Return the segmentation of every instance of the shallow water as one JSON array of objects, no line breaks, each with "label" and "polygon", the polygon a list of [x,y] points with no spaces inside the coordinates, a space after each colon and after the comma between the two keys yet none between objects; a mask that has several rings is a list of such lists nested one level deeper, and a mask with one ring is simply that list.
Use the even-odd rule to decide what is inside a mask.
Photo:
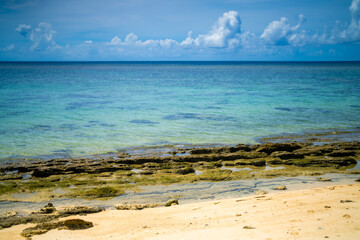
[{"label": "shallow water", "polygon": [[230,144],[241,143],[255,143],[258,137],[276,134],[321,130],[334,128],[339,129],[358,128],[360,121],[360,63],[255,63],[217,62],[213,63],[201,62],[155,63],[0,63],[0,159],[32,157],[39,158],[70,157],[110,152],[127,147],[170,144],[175,143],[203,144],[214,143]]}]

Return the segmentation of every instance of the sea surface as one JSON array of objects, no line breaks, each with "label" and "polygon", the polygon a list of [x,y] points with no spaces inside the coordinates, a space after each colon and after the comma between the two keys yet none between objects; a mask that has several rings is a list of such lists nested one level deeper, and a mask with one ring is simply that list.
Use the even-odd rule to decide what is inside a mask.
[{"label": "sea surface", "polygon": [[46,62],[36,63],[0,62],[0,159],[73,157],[111,152],[129,147],[171,144],[220,144],[255,143],[259,137],[289,133],[299,133],[307,131],[326,131],[330,129],[360,129],[360,62],[183,62]]}]

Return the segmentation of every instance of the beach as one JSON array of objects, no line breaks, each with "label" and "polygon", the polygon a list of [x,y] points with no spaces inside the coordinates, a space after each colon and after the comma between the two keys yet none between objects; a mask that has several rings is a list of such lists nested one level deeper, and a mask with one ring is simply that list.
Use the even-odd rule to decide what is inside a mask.
[{"label": "beach", "polygon": [[[220,200],[164,207],[152,208],[140,210],[107,210],[99,213],[76,217],[93,223],[94,227],[83,230],[52,230],[42,235],[33,236],[33,240],[48,239],[148,239],[277,239],[357,239],[360,235],[360,183],[343,185],[338,185],[319,188],[251,196],[251,197]],[[19,235],[23,229],[35,224],[27,224],[1,230],[0,239],[24,239]]]},{"label": "beach", "polygon": [[[359,204],[360,145],[359,62],[150,62],[139,63],[117,62],[72,63],[56,62],[30,63],[0,63],[0,80],[3,85],[0,92],[0,239],[7,239],[166,239],[318,239],[322,238],[355,239],[359,234]],[[180,205],[164,207],[169,199]]]}]

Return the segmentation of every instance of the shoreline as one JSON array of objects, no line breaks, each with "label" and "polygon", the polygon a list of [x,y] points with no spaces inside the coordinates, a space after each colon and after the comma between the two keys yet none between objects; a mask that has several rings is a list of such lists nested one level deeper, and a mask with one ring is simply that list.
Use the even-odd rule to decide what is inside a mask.
[{"label": "shoreline", "polygon": [[[27,161],[12,163],[5,163],[0,166],[0,201],[28,200],[33,202],[50,201],[70,198],[107,200],[124,194],[130,191],[135,192],[142,191],[141,187],[146,186],[197,183],[202,181],[209,182],[216,182],[238,180],[265,179],[280,177],[311,176],[319,176],[329,173],[352,174],[356,175],[360,173],[359,163],[360,159],[360,142],[356,141],[348,142],[339,138],[329,142],[329,135],[324,134],[317,136],[307,136],[301,141],[294,141],[294,137],[287,141],[273,144],[274,138],[265,143],[252,145],[241,144],[229,146],[186,146],[133,149],[133,151],[120,151],[113,155],[106,155],[88,158],[60,159],[53,159],[46,161]],[[340,135],[334,132],[332,137]]]},{"label": "shoreline", "polygon": [[[140,211],[136,210],[109,210],[84,216],[75,216],[77,218],[94,223],[92,228],[77,231],[61,230],[52,230],[42,235],[34,235],[33,240],[50,239],[123,239],[232,239],[317,239],[323,238],[356,239],[360,233],[360,184],[347,184],[291,191],[246,197],[185,204],[181,204],[177,206],[144,209]],[[1,235],[7,239],[24,239],[19,235],[23,229],[35,225],[33,224],[15,226],[11,228],[0,230]],[[63,219],[74,219],[74,215]]]},{"label": "shoreline", "polygon": [[231,143],[179,143],[151,144],[147,144],[136,146],[121,147],[115,151],[109,151],[101,153],[87,154],[77,156],[63,155],[53,156],[56,154],[50,154],[35,156],[12,156],[0,158],[0,165],[22,162],[24,161],[29,162],[46,161],[58,159],[78,159],[87,158],[92,159],[112,157],[116,157],[118,153],[127,153],[142,156],[147,155],[147,154],[156,156],[156,153],[170,151],[169,149],[175,151],[182,148],[188,149],[220,147],[233,147],[239,144],[243,144],[251,146],[259,144],[272,143],[301,142],[307,142],[319,145],[329,143],[345,141],[360,141],[360,127],[353,127],[351,128],[335,128],[312,130],[305,130],[301,132],[274,134],[254,138],[254,143],[241,143],[237,142]]}]

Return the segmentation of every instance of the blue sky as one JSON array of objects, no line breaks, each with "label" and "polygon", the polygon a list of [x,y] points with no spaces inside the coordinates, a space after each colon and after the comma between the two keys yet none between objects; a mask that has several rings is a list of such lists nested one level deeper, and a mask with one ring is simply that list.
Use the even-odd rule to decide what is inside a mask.
[{"label": "blue sky", "polygon": [[304,61],[329,60],[360,60],[360,0],[180,0],[61,0],[0,0],[0,60],[38,61],[55,60],[73,61],[82,60],[91,61],[144,60],[258,60],[266,61],[277,60],[283,61],[292,60]]}]

